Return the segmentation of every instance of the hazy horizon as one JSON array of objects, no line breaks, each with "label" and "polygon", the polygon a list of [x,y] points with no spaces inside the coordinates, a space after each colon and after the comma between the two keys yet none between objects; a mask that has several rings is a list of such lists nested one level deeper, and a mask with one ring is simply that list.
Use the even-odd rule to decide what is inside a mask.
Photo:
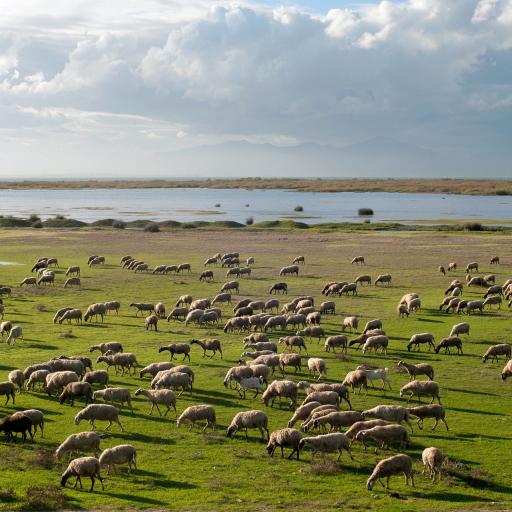
[{"label": "hazy horizon", "polygon": [[512,0],[412,0],[356,1],[340,0],[254,1],[168,0],[54,1],[32,0],[29,4],[6,0],[0,19],[0,179],[98,179],[282,177],[369,178],[405,177],[512,178],[510,134],[512,130]]}]

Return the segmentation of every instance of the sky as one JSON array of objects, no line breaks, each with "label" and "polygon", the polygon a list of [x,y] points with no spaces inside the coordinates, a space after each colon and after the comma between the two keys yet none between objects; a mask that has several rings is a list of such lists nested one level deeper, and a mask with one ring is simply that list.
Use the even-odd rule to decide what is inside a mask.
[{"label": "sky", "polygon": [[126,0],[3,0],[0,15],[0,178],[175,177],[268,175],[275,176],[375,176],[512,177],[512,0],[416,0],[368,2],[341,0],[296,1]]}]

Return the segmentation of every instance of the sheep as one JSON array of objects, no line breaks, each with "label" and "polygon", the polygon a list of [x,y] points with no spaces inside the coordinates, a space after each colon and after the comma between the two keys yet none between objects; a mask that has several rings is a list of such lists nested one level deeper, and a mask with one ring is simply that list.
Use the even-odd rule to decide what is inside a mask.
[{"label": "sheep", "polygon": [[117,375],[121,369],[121,374],[124,375],[125,371],[129,374],[135,374],[137,363],[135,354],[131,353],[115,353],[113,354],[100,356],[96,359],[97,363],[104,362],[107,364],[107,372],[111,366],[114,366]]},{"label": "sheep", "polygon": [[80,432],[82,433],[72,434],[66,438],[64,442],[55,450],[55,459],[60,459],[66,452],[87,452],[92,451],[97,458],[100,448],[100,442],[104,435],[93,432]]},{"label": "sheep", "polygon": [[420,363],[415,365],[408,363],[404,361],[400,361],[397,363],[397,367],[405,368],[406,371],[409,375],[411,381],[415,379],[419,375],[426,375],[432,381],[434,377],[434,370],[432,366],[428,364],[424,363]]},{"label": "sheep", "polygon": [[[376,426],[369,429],[362,430],[357,433],[354,439],[362,442],[366,451],[365,439],[372,439],[377,442],[377,445],[380,449],[389,449],[389,446],[393,443],[399,443],[399,449],[401,450],[407,447],[410,441],[404,426],[391,424],[389,425]],[[377,453],[377,448],[376,446],[375,453]]]},{"label": "sheep", "polygon": [[116,387],[108,387],[103,389],[95,391],[92,396],[93,400],[95,401],[100,398],[104,400],[105,402],[118,403],[121,409],[126,402],[133,415],[133,407],[131,401],[131,397],[130,390],[126,388]]},{"label": "sheep", "polygon": [[353,441],[358,433],[363,430],[368,430],[374,427],[379,426],[389,425],[388,421],[377,419],[375,420],[368,420],[358,421],[352,424],[348,430],[345,433],[346,436]]},{"label": "sheep", "polygon": [[294,327],[297,326],[301,326],[304,328],[306,325],[306,316],[302,314],[290,314],[286,319],[286,327],[290,326]]},{"label": "sheep", "polygon": [[66,288],[70,287],[71,286],[81,286],[81,282],[80,277],[73,277],[66,279],[66,280],[63,287]]},{"label": "sheep", "polygon": [[40,370],[36,370],[30,373],[27,383],[25,384],[25,388],[28,390],[32,389],[36,383],[39,383],[41,388],[46,382],[46,376],[50,373],[50,369],[42,369]]},{"label": "sheep", "polygon": [[[381,485],[387,489],[389,489],[389,481],[391,476],[399,474],[404,474],[407,486],[410,478],[411,486],[414,486],[413,471],[413,463],[411,457],[405,454],[399,454],[380,461],[375,467],[371,475],[367,481],[367,489],[372,490],[374,485],[377,480],[381,483]],[[386,487],[380,479],[385,477],[387,478]]]},{"label": "sheep", "polygon": [[37,278],[33,277],[27,277],[22,280],[19,286],[21,287],[25,285],[25,286],[32,285],[37,285]]},{"label": "sheep", "polygon": [[411,300],[410,300],[408,304],[408,310],[410,313],[413,312],[419,311],[421,308],[421,299],[419,298],[415,298]]},{"label": "sheep", "polygon": [[283,375],[285,374],[285,366],[290,366],[294,368],[296,374],[301,368],[301,355],[294,353],[284,353],[279,355],[279,366]]},{"label": "sheep", "polygon": [[366,323],[365,327],[363,331],[363,334],[365,334],[369,331],[374,329],[378,329],[382,328],[382,321],[379,319],[375,319]]},{"label": "sheep", "polygon": [[417,423],[420,430],[423,428],[423,422],[425,418],[435,418],[435,423],[431,430],[433,431],[437,426],[439,420],[443,421],[445,425],[447,431],[449,430],[448,425],[445,418],[445,410],[442,405],[434,404],[429,404],[427,405],[422,405],[411,408],[408,409],[409,413],[414,416],[418,417]]},{"label": "sheep", "polygon": [[449,336],[449,337],[442,339],[438,345],[435,350],[436,354],[443,348],[446,353],[450,354],[450,347],[457,347],[457,355],[463,355],[462,346],[462,341],[456,336]]},{"label": "sheep", "polygon": [[136,448],[129,444],[121,444],[104,450],[99,457],[100,466],[107,466],[107,474],[110,474],[112,468],[115,472],[116,465],[126,463],[128,464],[128,474],[132,469],[132,465],[136,470]]},{"label": "sheep", "polygon": [[156,332],[158,331],[157,327],[158,323],[158,316],[154,314],[150,315],[145,318],[145,329],[146,331],[155,329],[153,330]]},{"label": "sheep", "polygon": [[446,275],[446,271],[444,266],[442,265],[441,264],[438,268],[438,271],[444,275]]},{"label": "sheep", "polygon": [[436,397],[440,405],[441,401],[439,395],[439,384],[433,380],[423,381],[414,380],[408,383],[401,388],[400,393],[400,398],[409,393],[407,404],[415,394],[418,398],[418,403],[420,403],[421,396],[431,396],[432,398],[430,403],[432,403]]},{"label": "sheep", "polygon": [[186,343],[173,343],[166,346],[159,347],[159,353],[165,351],[169,351],[171,355],[171,360],[173,360],[176,354],[183,354],[183,360],[187,359],[187,357],[190,362],[190,345]]},{"label": "sheep", "polygon": [[246,390],[255,390],[254,399],[258,395],[260,391],[264,392],[266,390],[263,386],[263,379],[260,377],[252,376],[252,377],[240,379],[240,380],[237,384],[237,389],[239,394],[241,398],[246,399]]},{"label": "sheep", "polygon": [[297,331],[296,334],[298,336],[306,336],[310,338],[310,339],[314,338],[318,338],[319,342],[321,338],[325,337],[325,332],[323,328],[319,326],[309,326],[311,327],[306,327],[305,329]]},{"label": "sheep", "polygon": [[233,438],[236,432],[241,429],[245,429],[246,438],[248,438],[248,428],[257,428],[260,430],[262,441],[264,438],[265,431],[266,433],[267,440],[269,439],[268,422],[268,416],[263,411],[255,410],[241,411],[235,415],[227,429],[226,434],[228,438]]},{"label": "sheep", "polygon": [[282,267],[279,273],[279,276],[292,275],[296,275],[297,277],[299,273],[299,269],[298,265],[290,265],[292,266],[288,266]]},{"label": "sheep", "polygon": [[409,317],[409,309],[407,305],[403,304],[399,304],[397,307],[397,315],[401,318],[406,317],[404,316]]},{"label": "sheep", "polygon": [[191,431],[193,426],[196,421],[206,420],[206,424],[202,430],[204,432],[208,426],[211,426],[214,431],[216,427],[216,414],[215,410],[212,406],[208,405],[196,405],[189,407],[181,414],[177,420],[177,425],[178,429],[182,424],[188,423],[190,424],[189,431]]},{"label": "sheep", "polygon": [[34,428],[33,435],[35,435],[39,426],[41,433],[41,437],[44,437],[44,416],[43,412],[37,409],[27,409],[29,410],[17,411],[10,417],[14,418],[18,417],[23,416],[27,417],[30,421],[33,428]]},{"label": "sheep", "polygon": [[[361,413],[356,411],[331,411],[326,414],[315,418],[312,423],[313,426],[318,429],[320,428],[325,429],[326,424],[330,425],[330,432],[331,432],[342,427],[349,427],[355,423],[363,420],[364,419]],[[311,425],[311,421],[310,423],[303,426],[305,432]]]},{"label": "sheep", "polygon": [[508,377],[512,376],[512,361],[509,360],[503,369],[501,373],[501,377],[504,382]]},{"label": "sheep", "polygon": [[43,268],[47,268],[47,261],[44,259],[41,260],[35,263],[31,270],[32,273],[38,270]]},{"label": "sheep", "polygon": [[[265,351],[277,352],[277,347],[276,343],[268,341],[268,337],[264,335],[265,338],[261,337],[261,338],[254,336],[258,333],[256,333],[248,337],[244,338],[245,343],[244,344],[244,348],[248,349],[252,349],[256,351]],[[256,341],[258,342],[251,341],[247,341],[251,339],[251,340],[258,339],[266,339],[267,341]]]},{"label": "sheep", "polygon": [[319,402],[323,405],[334,405],[338,407],[340,402],[340,398],[339,394],[335,391],[314,391],[308,395],[304,400],[302,406],[310,402],[315,401]]},{"label": "sheep", "polygon": [[26,440],[26,433],[28,432],[31,437],[32,442],[33,440],[32,425],[31,421],[29,417],[23,414],[19,414],[17,415],[7,416],[0,421],[0,431],[5,433],[8,441],[12,439],[14,441],[17,437],[12,434],[22,433],[22,441],[25,442]]},{"label": "sheep", "polygon": [[167,317],[167,319],[168,323],[171,319],[181,319],[185,320],[185,319],[189,313],[189,308],[187,307],[175,307],[177,308],[173,308]]},{"label": "sheep", "polygon": [[271,432],[267,446],[267,451],[272,458],[277,447],[281,448],[282,459],[284,456],[284,447],[289,447],[293,449],[288,458],[291,459],[295,453],[297,460],[299,460],[300,446],[300,442],[302,438],[302,433],[296,429],[290,428],[286,428]]},{"label": "sheep", "polygon": [[192,378],[188,373],[177,371],[172,371],[173,369],[167,371],[161,372],[155,376],[151,383],[151,388],[154,389],[172,388],[174,389],[181,388],[181,391],[178,396],[187,390],[188,390],[192,396]]},{"label": "sheep", "polygon": [[466,310],[468,315],[471,314],[471,311],[477,310],[481,313],[483,313],[484,302],[479,300],[475,300],[477,301],[468,301],[467,303]]},{"label": "sheep", "polygon": [[75,476],[76,478],[74,489],[79,482],[82,489],[81,476],[88,477],[91,479],[91,484],[90,493],[94,488],[96,477],[100,482],[103,490],[104,490],[103,479],[100,473],[100,463],[98,459],[94,457],[83,457],[72,460],[69,464],[66,470],[61,477],[61,486],[65,487],[67,482],[70,477]]},{"label": "sheep", "polygon": [[407,346],[409,352],[415,346],[419,352],[421,344],[428,344],[429,352],[431,348],[435,349],[435,341],[434,336],[430,333],[422,333],[420,334],[416,334],[411,337],[409,342]]},{"label": "sheep", "polygon": [[355,283],[349,283],[345,285],[344,285],[339,292],[339,295],[346,294],[348,297],[348,293],[352,291],[352,296],[357,295],[357,284]]},{"label": "sheep", "polygon": [[377,353],[378,349],[380,348],[384,354],[387,354],[387,348],[389,341],[387,337],[382,335],[376,336],[370,336],[365,342],[362,348],[362,353],[366,353],[367,351],[371,353],[372,349]]},{"label": "sheep", "polygon": [[344,335],[337,335],[335,336],[329,336],[326,340],[324,346],[326,352],[330,352],[331,348],[334,353],[336,353],[335,349],[336,347],[341,348],[341,352],[347,353],[348,338]]},{"label": "sheep", "polygon": [[281,398],[290,398],[290,409],[294,408],[296,403],[297,397],[297,386],[295,382],[287,380],[274,380],[268,387],[262,396],[262,400],[265,406],[268,406],[270,401],[270,407],[273,407],[274,402],[276,397],[279,397],[281,403]]},{"label": "sheep", "polygon": [[455,324],[452,328],[449,336],[457,336],[461,334],[465,334],[469,335],[470,333],[470,328],[469,324],[465,323],[458,323],[460,324]]},{"label": "sheep", "polygon": [[361,389],[364,389],[367,393],[367,380],[366,371],[356,370],[350,372],[346,374],[344,381],[341,383],[345,386],[351,386],[353,392],[357,388],[359,389],[359,393],[361,393]]},{"label": "sheep", "polygon": [[473,271],[479,272],[479,266],[477,262],[471,262],[467,264],[466,269],[466,273],[469,273]]},{"label": "sheep", "polygon": [[[83,361],[79,359],[75,358],[59,357],[61,358],[52,359],[46,363],[50,368],[51,372],[55,372],[70,371],[75,373],[79,376],[82,376],[85,372],[85,365]],[[92,364],[89,358],[85,358],[88,364]]]},{"label": "sheep", "polygon": [[9,345],[13,345],[16,341],[18,338],[23,339],[23,330],[21,326],[17,325],[12,327],[9,333],[7,340],[7,344]]},{"label": "sheep", "polygon": [[461,294],[463,289],[463,284],[460,280],[455,280],[450,283],[449,287],[445,290],[444,294],[447,295],[451,293],[453,294],[458,289]]},{"label": "sheep", "polygon": [[482,357],[482,361],[485,363],[489,357],[492,357],[492,360],[496,360],[498,363],[498,355],[505,355],[505,362],[512,357],[512,349],[511,345],[507,344],[498,344],[488,348],[484,355]]},{"label": "sheep", "polygon": [[116,353],[120,353],[123,352],[123,347],[121,343],[119,342],[109,342],[107,343],[103,343],[96,345],[94,345],[90,347],[90,351],[91,353],[95,351],[95,350],[99,350],[104,356],[106,352]]},{"label": "sheep", "polygon": [[59,397],[60,404],[64,403],[66,399],[70,399],[70,405],[73,406],[75,397],[85,396],[85,405],[93,401],[93,396],[92,387],[90,383],[86,382],[71,382],[66,385],[63,390]]},{"label": "sheep", "polygon": [[54,393],[58,393],[68,384],[72,382],[78,382],[79,378],[77,374],[73,371],[58,371],[47,374],[46,381],[43,390],[50,396]]},{"label": "sheep", "polygon": [[365,264],[365,260],[364,256],[356,256],[351,260],[351,264],[360,264],[364,265]]},{"label": "sheep", "polygon": [[392,281],[392,276],[389,274],[385,274],[383,275],[379,275],[376,279],[374,284],[375,284],[376,287],[379,283],[383,284],[387,284],[390,285]]},{"label": "sheep", "polygon": [[233,367],[228,370],[224,379],[224,386],[227,388],[231,381],[238,382],[244,378],[248,378],[253,376],[253,372],[251,368],[247,366],[236,366],[238,367]]},{"label": "sheep", "polygon": [[307,355],[307,348],[305,342],[303,338],[299,336],[288,336],[284,337],[278,339],[280,344],[284,344],[286,348],[293,351],[293,347],[297,347],[299,348],[299,352],[301,352],[303,347]]},{"label": "sheep", "polygon": [[502,299],[500,296],[496,295],[486,298],[483,304],[483,308],[485,308],[485,306],[489,306],[490,310],[492,305],[498,305],[498,309],[501,309]]},{"label": "sheep", "polygon": [[[333,412],[339,412],[339,407],[335,405],[331,404],[320,404],[320,405],[311,410],[307,417],[304,420],[299,429],[303,432],[307,432],[311,428],[313,428],[316,420],[329,414]],[[301,407],[306,407],[310,403],[300,406]],[[317,402],[309,402],[312,403],[319,403]],[[324,428],[323,424],[321,428]]]},{"label": "sheep", "polygon": [[231,294],[227,293],[222,293],[215,296],[211,303],[212,306],[216,304],[217,303],[226,303],[231,304],[232,298]]},{"label": "sheep", "polygon": [[170,407],[172,406],[174,410],[175,414],[177,414],[176,407],[176,395],[174,391],[167,389],[147,390],[140,388],[135,391],[135,396],[141,395],[148,399],[152,403],[149,413],[151,416],[155,406],[160,416],[162,416],[161,412],[158,406],[161,405],[165,405],[167,409],[163,416],[170,412]]},{"label": "sheep", "polygon": [[181,295],[174,306],[178,307],[183,304],[191,304],[193,299],[191,295]]},{"label": "sheep", "polygon": [[108,430],[114,422],[118,424],[123,432],[124,428],[121,423],[118,416],[118,409],[112,405],[104,404],[90,404],[76,414],[74,421],[75,425],[79,425],[82,420],[88,420],[90,423],[93,430],[95,429],[95,421],[99,420],[104,421],[108,421],[109,423],[105,430]]},{"label": "sheep", "polygon": [[499,256],[495,256],[491,258],[490,263],[491,265],[494,264],[498,265],[500,263],[500,259]]},{"label": "sheep", "polygon": [[359,366],[355,369],[366,372],[367,381],[372,382],[372,388],[373,386],[373,381],[378,380],[382,380],[382,389],[384,389],[386,383],[391,391],[391,386],[388,379],[388,368],[369,369],[364,366]]},{"label": "sheep", "polygon": [[230,282],[226,282],[222,287],[221,286],[220,293],[226,292],[230,290],[232,290],[237,294],[241,293],[240,292],[239,282],[237,281],[228,281]]},{"label": "sheep", "polygon": [[143,378],[145,374],[150,374],[154,378],[159,371],[164,371],[170,369],[174,367],[174,364],[171,362],[156,362],[158,363],[153,363],[143,368],[139,373],[139,378]]},{"label": "sheep", "polygon": [[[320,325],[321,321],[321,316],[320,312],[309,312],[311,313],[307,314],[306,320],[306,324],[311,325]],[[301,311],[303,310],[298,310]]]},{"label": "sheep", "polygon": [[185,319],[185,325],[187,326],[189,323],[194,322],[198,324],[199,324],[201,320],[204,315],[204,311],[201,309],[196,309],[188,312]]},{"label": "sheep", "polygon": [[48,284],[50,285],[54,285],[55,283],[55,276],[52,271],[52,273],[45,273],[40,276],[37,280],[37,284],[38,286],[42,284],[44,285]]},{"label": "sheep", "polygon": [[210,358],[214,357],[217,351],[219,351],[222,360],[222,351],[221,344],[220,340],[216,339],[210,339],[198,340],[194,339],[190,341],[190,345],[195,344],[200,345],[203,350],[203,357],[206,357],[206,351],[212,351],[213,353]]},{"label": "sheep", "polygon": [[312,411],[321,406],[320,402],[313,401],[299,407],[295,411],[292,417],[286,426],[291,429],[297,421],[302,420],[307,420],[310,415]]},{"label": "sheep", "polygon": [[177,269],[177,273],[183,272],[183,271],[187,270],[189,274],[191,271],[191,265],[188,263],[182,263],[178,265]]},{"label": "sheep", "polygon": [[104,315],[106,314],[106,307],[104,303],[94,303],[96,304],[89,305],[86,312],[84,316],[84,321],[86,322],[94,316],[97,322],[97,317],[100,316],[103,323],[104,319]]},{"label": "sheep", "polygon": [[247,307],[242,307],[236,310],[235,317],[249,316],[253,315],[253,309],[249,306],[245,306]]},{"label": "sheep", "polygon": [[90,268],[91,268],[98,265],[106,263],[105,262],[105,257],[101,256],[95,256],[95,257],[89,260],[88,264]]},{"label": "sheep", "polygon": [[269,294],[273,294],[272,293],[276,294],[280,292],[280,293],[287,294],[288,292],[288,287],[287,283],[276,283],[271,286],[269,290]]},{"label": "sheep", "polygon": [[408,425],[413,433],[413,428],[410,419],[410,415],[408,409],[401,406],[393,405],[380,405],[370,409],[362,412],[364,418],[371,418],[380,419],[401,424],[404,420]]},{"label": "sheep", "polygon": [[16,386],[18,393],[21,393],[23,388],[24,380],[25,380],[24,375],[22,371],[18,369],[16,369],[9,372],[8,377],[9,382]]},{"label": "sheep", "polygon": [[5,333],[7,333],[8,334],[12,328],[12,323],[9,321],[5,321],[0,323],[0,333],[3,339]]},{"label": "sheep", "polygon": [[218,261],[219,260],[215,257],[210,257],[205,260],[203,264],[205,267],[209,265],[217,265]]},{"label": "sheep", "polygon": [[273,316],[268,319],[263,327],[263,331],[266,332],[270,329],[275,329],[279,326],[282,331],[286,328],[287,322],[287,317],[286,317],[282,315],[277,315],[279,316]]},{"label": "sheep", "polygon": [[484,299],[485,299],[489,296],[494,295],[498,295],[502,296],[503,294],[503,287],[500,285],[496,285],[489,287],[484,295]]},{"label": "sheep", "polygon": [[312,450],[312,461],[316,453],[321,453],[325,459],[325,452],[338,451],[338,457],[336,461],[339,462],[341,458],[343,449],[347,451],[352,460],[354,459],[351,453],[350,444],[349,440],[345,434],[341,433],[330,433],[327,434],[311,437],[301,439],[299,443],[299,449],[302,450],[306,447],[310,447]]},{"label": "sheep", "polygon": [[457,263],[455,262],[450,262],[447,267],[447,270],[450,271],[455,271],[457,268]]},{"label": "sheep", "polygon": [[148,311],[150,312],[154,312],[155,308],[154,304],[148,303],[132,303],[128,306],[130,307],[134,307],[136,310],[136,315],[137,317],[140,311],[141,314]]},{"label": "sheep", "polygon": [[82,323],[82,310],[78,309],[71,309],[66,311],[59,317],[58,322],[60,324],[62,324],[66,319],[70,325],[71,321],[71,320],[75,320],[76,324]]},{"label": "sheep", "polygon": [[350,317],[345,317],[341,326],[342,333],[343,331],[344,333],[347,328],[350,329],[350,332],[357,331],[359,320],[357,316],[348,316]]},{"label": "sheep", "polygon": [[318,358],[308,358],[308,367],[309,373],[315,377],[318,372],[318,380],[319,380],[326,375],[326,364],[324,359]]}]

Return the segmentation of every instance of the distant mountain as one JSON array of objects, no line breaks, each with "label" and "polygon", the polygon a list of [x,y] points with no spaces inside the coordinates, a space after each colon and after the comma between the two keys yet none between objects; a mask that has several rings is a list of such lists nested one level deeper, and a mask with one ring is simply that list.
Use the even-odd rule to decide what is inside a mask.
[{"label": "distant mountain", "polygon": [[444,176],[442,158],[434,152],[417,146],[384,137],[378,137],[345,147],[339,147],[309,143],[292,146],[278,146],[270,144],[255,144],[245,141],[232,141],[215,145],[205,145],[168,153],[166,159],[173,172],[180,175],[201,176],[213,175],[229,177],[244,176],[281,177],[383,177],[406,177],[425,176],[425,171],[430,176]]}]

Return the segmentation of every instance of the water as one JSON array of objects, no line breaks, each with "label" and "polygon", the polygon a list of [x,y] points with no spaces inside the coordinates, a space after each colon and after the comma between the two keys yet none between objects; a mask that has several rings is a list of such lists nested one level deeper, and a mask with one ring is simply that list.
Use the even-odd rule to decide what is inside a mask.
[{"label": "water", "polygon": [[[491,219],[497,224],[506,223],[512,219],[512,196],[477,196],[375,192],[367,193],[308,193],[280,190],[210,189],[205,188],[185,189],[154,189],[18,190],[0,190],[0,215],[23,217],[36,214],[45,219],[58,214],[88,222],[106,218],[113,218],[128,221],[134,219],[192,221],[234,220],[243,223],[249,217],[253,217],[255,222],[280,219],[291,219],[300,220],[308,223],[353,221],[362,221],[356,212],[360,207],[372,208],[375,214],[371,221],[397,221],[404,222],[427,221],[431,223],[462,219],[472,221]],[[293,211],[296,205],[302,205],[305,211],[298,213]]]}]

